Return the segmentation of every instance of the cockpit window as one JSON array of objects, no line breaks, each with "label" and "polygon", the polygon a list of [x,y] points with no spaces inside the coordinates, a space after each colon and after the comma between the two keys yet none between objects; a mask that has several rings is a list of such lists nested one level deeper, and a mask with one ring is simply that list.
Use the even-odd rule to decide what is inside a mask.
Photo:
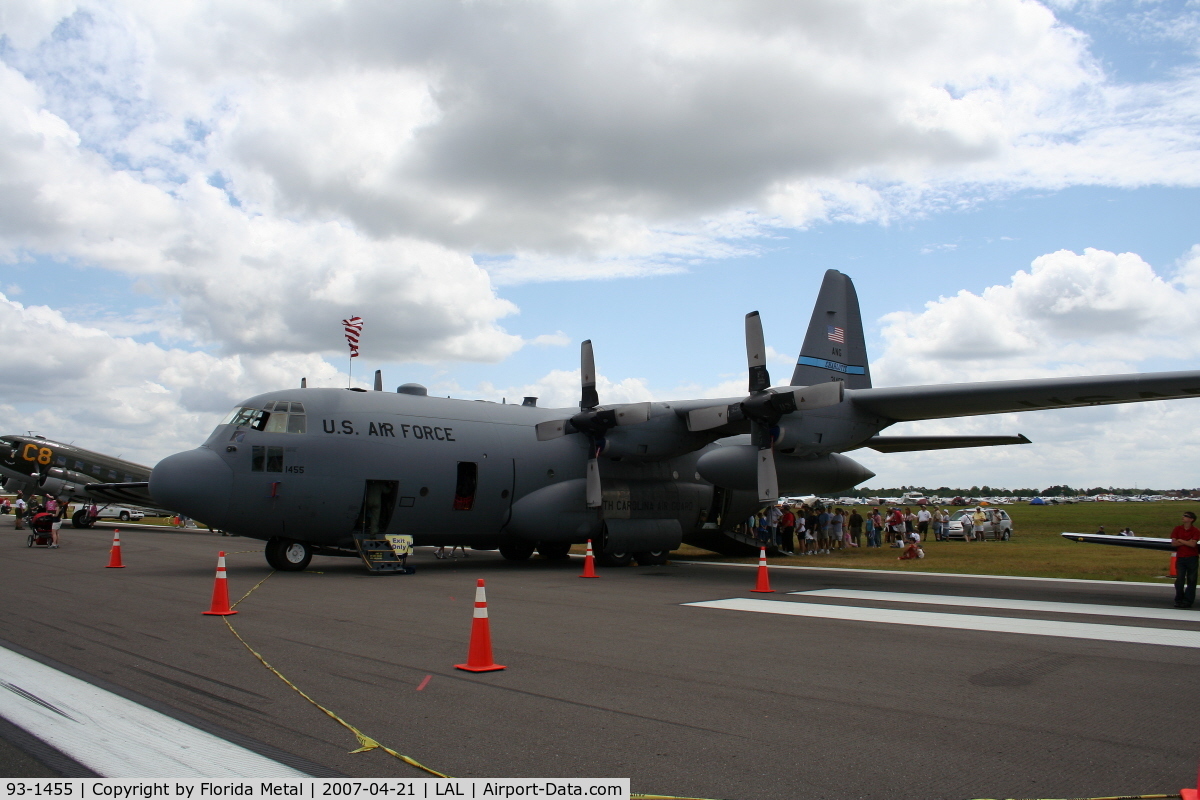
[{"label": "cockpit window", "polygon": [[263,410],[243,407],[233,410],[221,424],[231,424],[238,427],[250,427],[256,430],[265,430],[270,414]]},{"label": "cockpit window", "polygon": [[306,433],[306,418],[303,405],[299,402],[281,401],[267,402],[262,409],[243,407],[236,409],[227,416],[221,424],[239,427],[247,427],[269,433]]}]

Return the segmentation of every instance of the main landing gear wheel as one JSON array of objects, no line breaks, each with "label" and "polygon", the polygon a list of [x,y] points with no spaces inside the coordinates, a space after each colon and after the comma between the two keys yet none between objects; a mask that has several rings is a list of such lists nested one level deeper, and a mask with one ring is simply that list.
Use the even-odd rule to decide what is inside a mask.
[{"label": "main landing gear wheel", "polygon": [[658,551],[647,551],[634,553],[633,557],[640,566],[661,566],[667,563],[670,551],[664,550]]},{"label": "main landing gear wheel", "polygon": [[540,542],[537,546],[537,552],[544,558],[552,560],[564,560],[569,558],[569,552],[572,544],[568,542]]},{"label": "main landing gear wheel", "polygon": [[596,563],[600,566],[605,567],[628,567],[633,559],[632,553],[626,552],[601,552],[595,554]]},{"label": "main landing gear wheel", "polygon": [[280,571],[303,571],[310,563],[312,556],[312,549],[307,543],[278,538],[272,538],[267,543],[264,551],[267,562],[274,569]]},{"label": "main landing gear wheel", "polygon": [[91,521],[87,513],[87,508],[81,508],[72,515],[72,527],[79,529],[83,529],[92,527],[93,521]]},{"label": "main landing gear wheel", "polygon": [[521,561],[528,560],[533,554],[535,547],[534,542],[525,542],[512,542],[500,545],[498,549],[501,554],[506,560]]}]

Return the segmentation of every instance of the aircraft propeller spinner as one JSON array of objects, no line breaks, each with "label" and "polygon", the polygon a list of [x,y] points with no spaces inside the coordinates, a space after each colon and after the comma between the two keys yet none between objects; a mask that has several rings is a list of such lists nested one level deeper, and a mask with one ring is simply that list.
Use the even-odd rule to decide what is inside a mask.
[{"label": "aircraft propeller spinner", "polygon": [[801,387],[788,386],[771,388],[765,355],[765,341],[759,311],[746,314],[745,331],[749,381],[749,396],[736,404],[696,409],[688,413],[688,428],[692,431],[706,430],[744,419],[751,421],[751,442],[758,448],[757,469],[758,500],[765,502],[775,501],[779,496],[778,481],[773,452],[777,424],[784,415],[800,410],[812,410],[840,404],[844,396],[844,384],[841,380]]},{"label": "aircraft propeller spinner", "polygon": [[581,346],[581,389],[580,412],[568,419],[546,421],[535,426],[538,441],[545,441],[576,432],[585,433],[589,438],[590,446],[586,477],[587,507],[598,508],[602,503],[602,488],[599,471],[598,458],[605,446],[604,433],[614,427],[646,422],[650,416],[650,402],[645,402],[620,405],[606,409],[599,409],[599,400],[596,388],[596,374],[591,340],[585,340]]}]

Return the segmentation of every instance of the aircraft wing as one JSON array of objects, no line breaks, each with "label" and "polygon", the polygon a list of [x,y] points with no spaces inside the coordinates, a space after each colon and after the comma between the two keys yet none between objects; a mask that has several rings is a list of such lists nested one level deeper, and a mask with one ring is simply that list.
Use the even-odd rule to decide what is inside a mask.
[{"label": "aircraft wing", "polygon": [[1067,539],[1079,542],[1148,549],[1173,552],[1176,548],[1172,545],[1170,538],[1141,537],[1130,537],[1117,535],[1097,534],[1088,534],[1064,532],[1060,535]]},{"label": "aircraft wing", "polygon": [[874,436],[862,446],[884,453],[906,452],[1019,444],[1032,443],[1023,433],[1015,436],[983,435],[979,436],[963,435],[915,436]]},{"label": "aircraft wing", "polygon": [[91,483],[85,485],[84,490],[90,497],[104,502],[125,504],[143,507],[157,507],[148,490],[148,482],[134,482],[132,483]]},{"label": "aircraft wing", "polygon": [[857,408],[897,422],[1046,409],[1135,402],[1200,396],[1200,370],[1103,376],[1039,379],[846,390],[845,394]]}]

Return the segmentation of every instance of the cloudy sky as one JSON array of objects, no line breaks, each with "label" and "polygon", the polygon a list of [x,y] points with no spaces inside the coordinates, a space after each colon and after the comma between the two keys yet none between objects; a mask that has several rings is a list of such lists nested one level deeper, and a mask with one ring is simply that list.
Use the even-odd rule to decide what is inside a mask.
[{"label": "cloudy sky", "polygon": [[[857,282],[877,385],[1200,368],[1200,4],[1193,2],[1019,2],[1015,0],[780,0],[603,2],[387,0],[4,0],[0,15],[0,429],[38,432],[147,463],[196,444],[239,398],[290,385],[345,386],[348,358],[338,321],[355,314],[367,321],[356,378],[382,368],[387,386],[419,380],[437,394],[498,400],[536,394],[544,405],[576,402],[579,340],[594,339],[604,401],[739,394],[744,386],[743,314],[762,311],[777,384],[788,381],[823,270],[836,267]],[[887,484],[1200,486],[1193,452],[1200,399],[1156,404],[961,419],[892,428],[892,432],[1026,433],[1032,446],[923,455],[856,454]]]}]

